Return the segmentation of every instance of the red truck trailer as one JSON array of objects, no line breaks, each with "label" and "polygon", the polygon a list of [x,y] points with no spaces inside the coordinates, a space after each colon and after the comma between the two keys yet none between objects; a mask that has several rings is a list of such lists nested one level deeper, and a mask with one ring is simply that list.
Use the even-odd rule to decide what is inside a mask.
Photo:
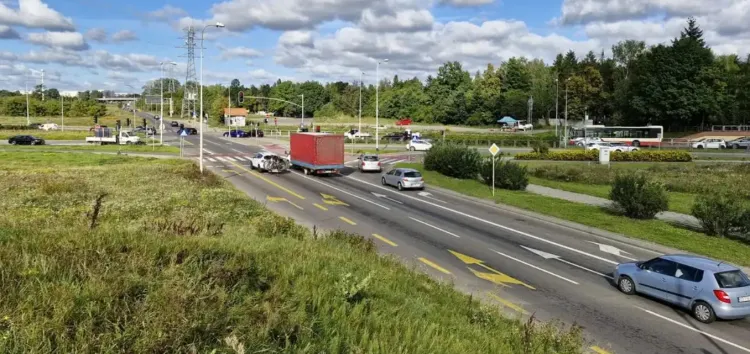
[{"label": "red truck trailer", "polygon": [[290,161],[293,166],[303,169],[305,174],[328,174],[335,173],[344,168],[344,136],[325,133],[318,133],[307,132],[291,134],[290,141]]}]

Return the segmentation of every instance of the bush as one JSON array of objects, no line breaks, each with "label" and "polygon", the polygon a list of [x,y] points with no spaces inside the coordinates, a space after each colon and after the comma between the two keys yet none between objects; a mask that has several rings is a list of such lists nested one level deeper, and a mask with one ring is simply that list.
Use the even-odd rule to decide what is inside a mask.
[{"label": "bush", "polygon": [[[483,145],[490,146],[493,142],[501,146],[506,145],[523,145],[530,146],[529,144],[536,142],[546,142],[551,145],[558,140],[553,133],[533,134],[493,133],[487,133],[451,132],[445,136],[445,142],[452,142],[465,145]],[[422,133],[422,137],[437,140],[442,140],[443,138],[440,132],[429,131]]]},{"label": "bush", "polygon": [[462,179],[476,179],[478,175],[481,159],[480,153],[475,149],[470,148],[454,144],[438,142],[425,154],[424,161],[425,170],[438,172],[446,176]]},{"label": "bush", "polygon": [[549,153],[549,145],[545,142],[536,141],[532,144],[533,152],[538,153],[543,155]]},{"label": "bush", "polygon": [[[511,190],[525,190],[529,182],[528,175],[528,170],[526,166],[522,166],[516,163],[509,161],[499,161],[495,163],[495,186],[499,188]],[[481,172],[481,176],[484,182],[491,187],[492,183],[492,159],[488,158],[482,163]]]},{"label": "bush", "polygon": [[626,216],[637,219],[652,219],[657,213],[668,210],[668,199],[664,186],[658,183],[648,180],[645,175],[641,174],[635,175],[619,175],[615,178],[610,195],[610,199],[615,202],[617,206]]},{"label": "bush", "polygon": [[[635,152],[612,152],[610,155],[610,161],[649,162],[688,162],[692,161],[692,155],[686,151],[637,151]],[[541,153],[537,151],[526,153],[515,154],[515,160],[543,160],[566,161],[598,161],[599,157],[599,152],[594,150],[589,151],[577,150],[565,151]]]},{"label": "bush", "polygon": [[693,216],[699,220],[705,233],[712,236],[719,236],[724,237],[729,235],[732,230],[741,227],[748,211],[743,210],[743,204],[740,198],[735,195],[726,193],[711,193],[709,194],[700,194],[696,199],[691,211]]}]

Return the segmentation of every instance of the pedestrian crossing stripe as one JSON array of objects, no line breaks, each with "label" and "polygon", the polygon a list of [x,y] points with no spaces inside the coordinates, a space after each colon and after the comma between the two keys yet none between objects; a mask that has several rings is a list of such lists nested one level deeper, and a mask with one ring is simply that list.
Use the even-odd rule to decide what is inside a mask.
[{"label": "pedestrian crossing stripe", "polygon": [[214,158],[208,157],[206,159],[211,162],[216,162],[216,160]]},{"label": "pedestrian crossing stripe", "polygon": [[392,161],[394,160],[392,159],[387,159],[379,161],[384,164],[387,164],[391,162]]},{"label": "pedestrian crossing stripe", "polygon": [[237,161],[237,160],[229,156],[226,156],[225,158],[231,161]]},{"label": "pedestrian crossing stripe", "polygon": [[218,156],[216,157],[219,161],[228,162],[228,160],[227,160],[223,157]]},{"label": "pedestrian crossing stripe", "polygon": [[242,157],[238,156],[235,156],[236,159],[240,161],[248,161],[246,160]]}]

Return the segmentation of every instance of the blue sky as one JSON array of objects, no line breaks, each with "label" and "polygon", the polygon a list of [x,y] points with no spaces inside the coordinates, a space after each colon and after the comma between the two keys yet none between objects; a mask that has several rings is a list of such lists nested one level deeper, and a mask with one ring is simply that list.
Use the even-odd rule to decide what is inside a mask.
[{"label": "blue sky", "polygon": [[624,39],[638,39],[653,44],[667,41],[679,33],[687,15],[695,16],[703,26],[707,40],[718,53],[746,53],[750,44],[746,22],[750,17],[750,6],[746,0],[719,0],[716,4],[692,0],[684,0],[678,4],[668,0],[535,0],[520,1],[466,0],[242,0],[169,2],[137,0],[126,2],[90,0],[0,0],[0,78],[0,89],[22,89],[27,81],[25,74],[45,69],[47,86],[56,86],[63,90],[110,89],[119,92],[134,91],[126,85],[140,87],[159,75],[159,61],[174,61],[179,64],[171,75],[183,81],[185,74],[186,51],[180,48],[185,33],[180,28],[192,23],[197,26],[218,21],[226,22],[226,29],[208,28],[205,46],[204,83],[225,83],[236,77],[246,84],[270,83],[278,79],[337,81],[353,81],[363,70],[368,80],[373,80],[376,59],[391,59],[381,69],[384,75],[425,78],[446,61],[458,60],[469,70],[478,70],[490,63],[497,65],[514,56],[539,58],[549,62],[558,53],[573,49],[580,57],[590,50],[609,53],[612,44]]}]

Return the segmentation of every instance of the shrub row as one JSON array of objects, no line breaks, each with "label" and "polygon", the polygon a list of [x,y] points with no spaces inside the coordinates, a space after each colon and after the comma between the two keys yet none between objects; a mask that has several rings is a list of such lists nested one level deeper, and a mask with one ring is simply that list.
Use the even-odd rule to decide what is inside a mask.
[{"label": "shrub row", "polygon": [[735,194],[725,193],[714,193],[700,194],[697,198],[691,210],[692,215],[700,221],[703,230],[707,235],[725,237],[735,233],[745,236],[750,235],[750,207],[743,203],[742,199]]},{"label": "shrub row", "polygon": [[[692,161],[692,157],[689,152],[681,151],[638,151],[634,152],[611,152],[609,161],[651,162],[688,162]],[[540,152],[536,152],[520,153],[515,155],[515,160],[543,160],[566,161],[599,161],[599,152],[594,150],[588,151],[576,150],[574,151],[556,151],[544,153]]]},{"label": "shrub row", "polygon": [[[444,141],[449,142],[456,142],[474,144],[489,145],[493,143],[514,142],[531,142],[542,141],[552,143],[558,140],[553,134],[520,134],[498,133],[463,133],[447,132]],[[443,140],[442,132],[429,131],[431,132],[423,132],[421,137],[436,140]]]}]

